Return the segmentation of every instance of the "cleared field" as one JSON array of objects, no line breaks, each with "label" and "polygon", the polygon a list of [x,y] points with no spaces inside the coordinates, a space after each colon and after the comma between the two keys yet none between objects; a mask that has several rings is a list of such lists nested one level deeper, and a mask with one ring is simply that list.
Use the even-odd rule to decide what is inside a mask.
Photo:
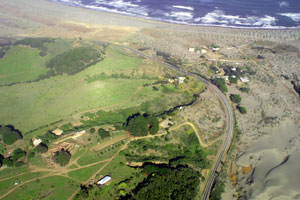
[{"label": "cleared field", "polygon": [[119,135],[100,144],[98,144],[92,147],[93,150],[95,151],[99,151],[104,149],[112,145],[128,138],[129,136],[125,134],[120,134],[122,135]]},{"label": "cleared field", "polygon": [[85,181],[89,179],[100,167],[104,165],[102,162],[101,164],[97,164],[89,167],[84,168],[69,172],[68,175],[69,176],[76,179],[81,181]]},{"label": "cleared field", "polygon": [[44,65],[47,58],[39,56],[39,50],[28,47],[17,45],[19,46],[12,46],[7,52],[4,58],[0,59],[0,84],[7,84],[15,82],[23,82],[31,80],[36,79],[39,75],[44,74],[48,71]]},{"label": "cleared field", "polygon": [[51,177],[44,178],[36,180],[35,180],[26,184],[22,187],[20,187],[10,194],[4,198],[3,199],[11,200],[12,199],[24,200],[33,199],[50,199],[48,200],[66,199],[79,187],[79,183],[64,177],[60,176],[53,176]]},{"label": "cleared field", "polygon": [[[37,82],[15,85],[8,87],[2,87],[0,91],[0,121],[4,124],[13,124],[19,129],[24,132],[67,117],[73,114],[96,108],[111,109],[130,107],[135,106],[143,102],[153,99],[162,95],[162,91],[153,91],[151,87],[141,87],[146,83],[150,83],[154,81],[148,78],[139,77],[138,70],[143,69],[144,65],[142,59],[121,51],[116,47],[108,47],[106,57],[102,62],[88,68],[81,72],[71,76],[64,75],[62,76],[57,76]],[[107,75],[115,73],[133,73],[132,78],[111,78],[104,80],[97,80],[90,82],[86,80],[90,77],[101,73],[106,73]],[[138,97],[132,101],[133,93]]]}]

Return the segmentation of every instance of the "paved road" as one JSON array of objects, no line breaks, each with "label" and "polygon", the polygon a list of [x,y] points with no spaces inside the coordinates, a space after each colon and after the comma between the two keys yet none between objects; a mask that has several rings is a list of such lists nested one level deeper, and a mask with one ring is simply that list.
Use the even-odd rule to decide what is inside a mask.
[{"label": "paved road", "polygon": [[125,49],[127,49],[141,56],[162,64],[182,73],[186,75],[192,76],[197,78],[203,82],[204,82],[207,87],[208,88],[214,93],[215,93],[222,103],[225,109],[225,111],[227,118],[227,125],[226,138],[221,149],[220,148],[219,154],[214,166],[213,167],[209,178],[206,184],[203,195],[202,196],[202,200],[206,200],[209,199],[210,192],[214,182],[217,176],[217,170],[220,165],[223,158],[228,152],[233,136],[233,127],[234,123],[233,116],[233,112],[231,106],[226,97],[217,87],[205,79],[200,76],[197,75],[183,70],[175,66],[157,59],[151,57],[141,52],[127,46],[117,45]]}]

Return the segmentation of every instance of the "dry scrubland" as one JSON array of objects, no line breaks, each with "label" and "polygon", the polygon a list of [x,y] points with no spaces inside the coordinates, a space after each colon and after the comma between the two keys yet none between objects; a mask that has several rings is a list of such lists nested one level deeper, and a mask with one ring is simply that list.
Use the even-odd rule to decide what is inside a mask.
[{"label": "dry scrubland", "polygon": [[[237,135],[233,150],[225,171],[227,175],[224,199],[230,199],[239,197],[243,199],[299,199],[299,169],[298,164],[300,147],[299,130],[300,121],[299,114],[299,96],[293,88],[292,81],[299,85],[299,66],[300,30],[248,30],[206,27],[192,27],[181,25],[175,25],[138,19],[76,8],[71,8],[44,1],[33,0],[27,1],[18,0],[14,1],[0,1],[1,11],[0,32],[1,36],[36,36],[65,37],[72,38],[77,37],[122,43],[137,48],[143,48],[148,55],[155,56],[157,51],[165,52],[177,61],[181,61],[181,66],[188,70],[203,74],[208,77],[213,74],[210,65],[214,64],[219,68],[223,62],[232,65],[239,62],[242,67],[247,66],[256,73],[248,76],[251,82],[227,85],[229,94],[239,94],[242,98],[240,105],[247,107],[247,114],[242,115],[236,109]],[[216,53],[210,52],[201,58],[199,54],[188,52],[189,47],[201,48],[215,43],[221,47],[220,51]],[[194,116],[185,116],[203,129],[204,124],[221,127],[224,119],[221,117],[219,122],[213,123],[206,117],[201,116],[201,122]],[[223,116],[221,111],[210,106],[208,101],[206,107],[216,113],[213,117]],[[251,88],[248,93],[240,92],[240,87]],[[207,62],[207,58],[217,59],[218,62]]]}]

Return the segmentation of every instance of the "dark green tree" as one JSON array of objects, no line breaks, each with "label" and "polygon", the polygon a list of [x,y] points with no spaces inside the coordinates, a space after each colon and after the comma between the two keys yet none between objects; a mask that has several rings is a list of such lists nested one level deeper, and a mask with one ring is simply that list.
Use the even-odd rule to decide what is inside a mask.
[{"label": "dark green tree", "polygon": [[246,108],[238,105],[237,108],[240,112],[242,114],[246,114],[247,112]]},{"label": "dark green tree", "polygon": [[240,95],[236,94],[231,94],[230,97],[231,101],[238,104],[239,103],[241,102],[241,98]]},{"label": "dark green tree", "polygon": [[69,151],[63,149],[60,151],[55,152],[54,156],[53,157],[54,161],[58,164],[62,166],[63,166],[67,165],[71,158],[71,155]]},{"label": "dark green tree", "polygon": [[20,131],[15,129],[12,125],[9,125],[5,126],[0,126],[0,135],[2,139],[2,141],[6,144],[10,145],[17,141],[18,139],[22,139],[22,135]]},{"label": "dark green tree", "polygon": [[36,147],[36,151],[39,153],[46,153],[48,150],[48,146],[46,144],[42,143],[41,143]]},{"label": "dark green tree", "polygon": [[12,158],[15,162],[16,161],[25,156],[26,154],[27,153],[23,150],[19,148],[18,148],[14,150],[12,154]]},{"label": "dark green tree", "polygon": [[106,129],[99,128],[98,131],[99,136],[103,139],[109,137],[110,137],[109,131],[104,130]]}]

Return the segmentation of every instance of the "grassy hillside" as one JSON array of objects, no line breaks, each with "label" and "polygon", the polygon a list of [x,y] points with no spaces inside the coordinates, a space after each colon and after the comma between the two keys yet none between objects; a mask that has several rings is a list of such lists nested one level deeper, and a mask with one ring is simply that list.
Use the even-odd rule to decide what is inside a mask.
[{"label": "grassy hillside", "polygon": [[[104,60],[97,63],[73,75],[58,75],[35,82],[18,84],[10,86],[1,87],[0,94],[0,121],[4,124],[12,124],[23,132],[25,132],[51,123],[59,120],[66,119],[70,116],[79,113],[104,109],[105,110],[111,110],[137,106],[144,102],[148,102],[149,106],[151,101],[155,104],[159,101],[159,105],[170,106],[186,100],[187,94],[176,90],[167,93],[164,89],[153,90],[152,86],[145,87],[145,84],[151,84],[163,78],[165,74],[165,69],[158,65],[142,58],[133,55],[115,46],[109,46],[106,50]],[[23,68],[19,66],[23,63],[22,58],[31,55],[28,59],[27,67],[25,71],[28,75],[28,78],[22,75],[8,76],[4,79],[0,79],[5,83],[21,80],[18,76],[24,81],[35,78],[40,73],[45,72],[46,68],[42,65],[48,60],[55,56],[52,51],[52,48],[59,48],[52,43],[48,45],[49,56],[44,57],[40,57],[37,49],[33,49],[28,47],[13,46],[1,62],[15,62],[15,67],[5,69],[11,73],[23,73]],[[82,45],[76,41],[76,47]],[[16,58],[15,55],[22,55]],[[61,48],[59,52],[63,52]],[[153,109],[156,105],[152,105]]]},{"label": "grassy hillside", "polygon": [[5,56],[0,60],[0,85],[5,84],[16,82],[23,82],[31,80],[38,78],[38,76],[47,72],[45,65],[46,57],[39,56],[39,50],[28,47],[18,45],[12,47],[7,51]]}]

